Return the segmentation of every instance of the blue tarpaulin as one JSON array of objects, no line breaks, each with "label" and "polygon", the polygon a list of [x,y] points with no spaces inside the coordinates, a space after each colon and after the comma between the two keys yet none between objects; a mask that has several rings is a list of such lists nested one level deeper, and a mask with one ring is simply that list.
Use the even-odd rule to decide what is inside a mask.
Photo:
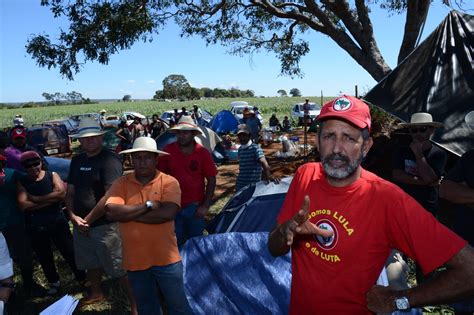
[{"label": "blue tarpaulin", "polygon": [[189,239],[182,248],[181,252],[184,268],[185,287],[188,300],[195,314],[214,314],[218,315],[233,314],[287,314],[290,295],[291,271],[291,261],[290,254],[276,258],[272,257],[267,248],[268,232],[257,232],[255,233],[227,233]]}]

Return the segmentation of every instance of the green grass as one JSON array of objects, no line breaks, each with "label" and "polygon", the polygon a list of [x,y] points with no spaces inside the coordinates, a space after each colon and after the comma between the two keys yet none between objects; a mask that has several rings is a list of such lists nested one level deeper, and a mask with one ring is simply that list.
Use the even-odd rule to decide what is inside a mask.
[{"label": "green grass", "polygon": [[[0,110],[0,127],[4,128],[12,125],[13,117],[17,114],[21,114],[24,118],[26,127],[34,124],[38,124],[48,120],[66,118],[73,115],[92,112],[98,112],[102,109],[107,109],[107,115],[118,115],[125,111],[135,111],[150,116],[156,113],[160,114],[165,111],[185,107],[189,110],[195,104],[214,115],[219,111],[225,109],[229,109],[229,105],[232,101],[241,100],[247,101],[250,105],[258,107],[263,116],[267,121],[271,114],[275,112],[280,120],[286,115],[290,115],[291,106],[296,103],[303,102],[306,97],[274,97],[270,98],[241,98],[243,99],[228,98],[175,102],[142,101],[130,102],[115,102],[81,105],[68,105],[50,106],[27,108],[5,108]],[[312,102],[320,103],[320,97],[309,97]],[[326,102],[334,97],[326,97],[323,102]]]}]

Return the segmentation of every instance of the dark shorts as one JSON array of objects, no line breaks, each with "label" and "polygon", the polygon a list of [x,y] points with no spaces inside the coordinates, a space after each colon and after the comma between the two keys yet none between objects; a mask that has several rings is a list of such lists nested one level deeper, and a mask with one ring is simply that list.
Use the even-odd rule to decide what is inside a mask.
[{"label": "dark shorts", "polygon": [[96,269],[103,269],[105,273],[114,278],[119,278],[125,275],[126,273],[122,268],[122,257],[121,240],[117,223],[110,223],[91,228],[87,235],[80,233],[75,227],[73,233],[75,256],[76,263],[79,270]]}]

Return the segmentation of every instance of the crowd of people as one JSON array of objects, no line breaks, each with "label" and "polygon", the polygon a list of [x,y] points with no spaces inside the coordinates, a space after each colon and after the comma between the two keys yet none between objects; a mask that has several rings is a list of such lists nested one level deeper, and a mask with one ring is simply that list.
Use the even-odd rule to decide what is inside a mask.
[{"label": "crowd of people", "polygon": [[[273,229],[268,235],[268,249],[273,256],[281,256],[291,251],[292,273],[289,314],[358,314],[387,313],[441,303],[451,303],[457,314],[473,313],[474,309],[474,234],[472,230],[474,197],[474,149],[466,152],[451,171],[445,174],[446,153],[429,142],[432,134],[444,125],[434,121],[429,113],[415,113],[408,123],[401,124],[410,134],[410,143],[396,151],[393,157],[393,184],[364,169],[361,164],[374,143],[370,135],[372,124],[369,107],[360,99],[344,95],[324,104],[318,117],[319,129],[315,139],[321,162],[306,163],[297,170]],[[139,118],[129,126],[123,122],[114,134],[120,138],[119,155],[104,147],[105,126],[91,118],[83,118],[74,137],[79,141],[82,152],[72,157],[67,182],[63,182],[57,173],[49,171],[44,157],[26,143],[26,128],[17,120],[9,135],[11,144],[0,152],[0,315],[14,288],[12,258],[19,266],[25,298],[62,292],[60,276],[55,266],[52,244],[57,248],[77,282],[84,288],[84,296],[79,303],[80,308],[107,300],[101,284],[104,273],[116,281],[127,294],[131,314],[160,314],[163,307],[171,314],[193,314],[184,290],[183,267],[179,250],[188,239],[204,234],[206,216],[215,196],[217,169],[210,152],[195,140],[203,132],[199,126],[202,113],[196,104],[190,114],[185,108],[175,109],[168,131],[176,135],[176,141],[158,151],[156,138],[166,130],[157,115],[153,115],[151,123],[145,127]],[[273,174],[259,142],[261,125],[257,108],[245,110],[236,134],[239,142],[239,173],[236,179],[236,190],[263,180],[278,183],[280,179]],[[376,285],[377,278],[395,249],[401,259],[411,258],[417,262],[418,286],[397,288]],[[457,205],[453,231],[438,222],[440,196]],[[34,253],[48,282],[46,289],[32,279]],[[268,124],[280,131],[291,131],[291,125],[287,116],[280,122],[274,113]],[[133,170],[124,174],[122,160],[129,156]],[[67,220],[72,223],[72,233]]]}]

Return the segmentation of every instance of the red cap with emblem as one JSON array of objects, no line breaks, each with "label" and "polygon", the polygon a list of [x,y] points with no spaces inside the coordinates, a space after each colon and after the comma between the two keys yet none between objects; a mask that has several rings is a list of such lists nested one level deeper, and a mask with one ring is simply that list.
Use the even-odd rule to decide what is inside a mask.
[{"label": "red cap with emblem", "polygon": [[351,96],[343,95],[323,105],[318,120],[323,120],[333,118],[344,120],[349,122],[362,129],[367,127],[370,132],[371,126],[371,121],[370,110],[367,104],[361,100],[357,98]]}]

